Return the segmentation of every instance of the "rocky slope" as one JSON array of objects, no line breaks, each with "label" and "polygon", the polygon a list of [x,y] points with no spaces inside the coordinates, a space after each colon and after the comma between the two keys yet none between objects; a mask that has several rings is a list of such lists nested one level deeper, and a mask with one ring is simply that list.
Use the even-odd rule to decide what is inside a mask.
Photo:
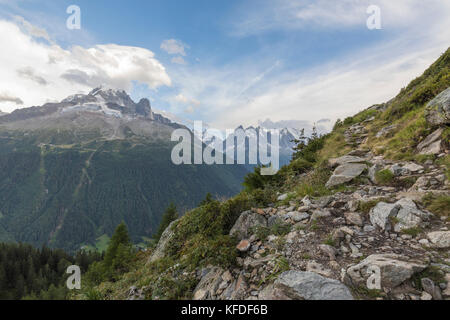
[{"label": "rocky slope", "polygon": [[[140,253],[135,269],[114,283],[104,283],[95,288],[103,299],[242,299],[257,300],[272,299],[345,300],[360,299],[433,300],[450,299],[450,194],[449,190],[450,162],[449,154],[450,54],[450,49],[422,75],[401,91],[397,97],[387,103],[371,107],[354,116],[337,123],[332,133],[319,139],[321,144],[311,143],[300,156],[261,187],[247,190],[235,198],[222,203],[212,202],[195,209],[169,226],[156,247]],[[313,150],[312,145],[321,145]]]}]

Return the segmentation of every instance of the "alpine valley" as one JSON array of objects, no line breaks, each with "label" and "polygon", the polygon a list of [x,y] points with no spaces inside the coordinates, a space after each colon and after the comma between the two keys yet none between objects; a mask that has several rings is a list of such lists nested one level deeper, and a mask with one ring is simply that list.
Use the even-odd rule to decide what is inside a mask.
[{"label": "alpine valley", "polygon": [[[188,128],[153,111],[148,99],[142,99],[136,104],[124,90],[106,89],[99,87],[86,94],[72,95],[58,103],[48,103],[42,106],[15,110],[10,114],[3,113],[0,117],[0,242],[24,242],[39,246],[44,245],[73,252],[81,248],[94,248],[102,250],[118,224],[123,220],[128,227],[134,244],[142,244],[154,234],[168,205],[173,202],[181,213],[196,206],[209,192],[216,198],[233,196],[241,190],[243,178],[252,167],[241,165],[191,165],[175,166],[171,160],[171,151],[175,144],[171,139],[171,134],[176,128]],[[287,164],[292,154],[293,140],[298,137],[293,129],[281,131],[282,161]]]}]

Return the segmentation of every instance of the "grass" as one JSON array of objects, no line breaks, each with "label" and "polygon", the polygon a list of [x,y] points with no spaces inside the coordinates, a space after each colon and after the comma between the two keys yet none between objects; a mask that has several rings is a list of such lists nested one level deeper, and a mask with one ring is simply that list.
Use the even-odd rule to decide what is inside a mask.
[{"label": "grass", "polygon": [[422,200],[423,203],[429,211],[438,216],[450,217],[450,196],[447,195],[435,196],[429,192]]},{"label": "grass", "polygon": [[419,227],[415,227],[411,228],[405,229],[401,231],[404,234],[409,235],[413,237],[417,237],[423,230]]},{"label": "grass", "polygon": [[358,211],[359,211],[364,214],[369,214],[370,210],[376,206],[379,202],[388,202],[388,199],[384,198],[381,198],[379,199],[367,201],[359,201],[358,207]]},{"label": "grass", "polygon": [[281,256],[276,259],[274,268],[272,272],[266,279],[262,280],[260,284],[271,282],[278,278],[282,273],[287,271],[290,270],[289,261],[283,256]]},{"label": "grass", "polygon": [[328,245],[332,247],[335,247],[336,244],[331,235],[330,234],[324,242],[324,244]]},{"label": "grass", "polygon": [[89,251],[105,252],[108,246],[110,239],[110,237],[106,234],[103,235],[96,239],[96,241],[94,245],[86,245],[84,246],[84,250]]},{"label": "grass", "polygon": [[325,185],[329,178],[331,174],[330,170],[324,166],[320,166],[313,171],[309,173],[297,187],[295,191],[297,197],[302,198],[306,196],[317,197],[326,196],[332,194],[331,190],[325,187]]},{"label": "grass", "polygon": [[380,290],[374,289],[369,289],[362,285],[353,288],[353,292],[355,296],[361,299],[375,299],[383,297],[385,297],[385,293]]},{"label": "grass", "polygon": [[282,223],[275,223],[274,225],[269,228],[268,227],[260,226],[256,226],[258,227],[251,228],[250,232],[258,237],[259,240],[265,241],[270,235],[274,235],[280,237],[282,237],[288,234],[292,230],[292,226],[288,224]]},{"label": "grass", "polygon": [[379,171],[375,174],[376,182],[382,185],[388,185],[392,184],[394,179],[395,179],[395,175],[388,169],[384,169],[384,170]]}]

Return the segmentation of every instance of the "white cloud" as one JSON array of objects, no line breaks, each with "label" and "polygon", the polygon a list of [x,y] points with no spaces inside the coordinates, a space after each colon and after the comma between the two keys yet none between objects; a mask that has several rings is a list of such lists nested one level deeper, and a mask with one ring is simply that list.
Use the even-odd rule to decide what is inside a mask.
[{"label": "white cloud", "polygon": [[173,58],[172,57],[171,62],[176,64],[185,65],[186,63],[186,62],[183,57],[179,56]]},{"label": "white cloud", "polygon": [[253,35],[272,30],[292,30],[318,28],[339,29],[354,27],[365,28],[368,15],[366,11],[370,5],[376,5],[380,7],[383,27],[392,29],[407,26],[417,22],[417,17],[434,17],[438,12],[448,14],[450,7],[450,1],[444,0],[343,0],[257,0],[257,7],[254,2],[244,4],[232,15],[233,24],[231,34],[238,36],[244,36]]},{"label": "white cloud", "polygon": [[186,56],[185,48],[186,49],[190,47],[178,40],[172,39],[167,39],[169,40],[164,40],[161,45],[160,48],[169,54],[173,55],[177,55]]},{"label": "white cloud", "polygon": [[[51,41],[45,31],[34,27],[24,20],[17,18],[15,22],[0,19],[0,71],[0,88],[7,90],[11,97],[20,97],[25,107],[42,104],[49,100],[60,100],[76,92],[85,92],[96,86],[103,84],[111,87],[131,90],[134,81],[145,84],[151,89],[155,89],[161,86],[170,86],[172,82],[164,67],[155,57],[154,53],[144,48],[122,46],[114,44],[98,45],[88,48],[74,46],[68,49],[64,49]],[[9,111],[17,107],[6,101],[0,101],[0,107]],[[37,41],[36,37],[47,39],[49,43]],[[16,24],[20,21],[20,26]]]}]

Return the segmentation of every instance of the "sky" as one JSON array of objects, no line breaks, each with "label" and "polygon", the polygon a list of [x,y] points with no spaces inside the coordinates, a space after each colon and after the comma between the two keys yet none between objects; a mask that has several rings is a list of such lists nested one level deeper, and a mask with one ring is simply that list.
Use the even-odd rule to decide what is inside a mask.
[{"label": "sky", "polygon": [[[413,79],[418,76],[450,46],[450,1],[446,0],[218,0],[147,0],[110,1],[100,0],[0,0],[0,110],[10,112],[14,110],[60,100],[74,93],[86,93],[98,85],[124,89],[136,100],[144,97],[149,98],[154,108],[183,119],[204,121],[217,128],[224,129],[268,123],[318,123],[331,127],[338,118],[344,118],[375,104],[390,100]],[[80,8],[80,29],[69,29],[66,22],[71,15],[67,10],[73,4]],[[380,29],[369,29],[366,22],[374,13],[367,8],[374,5],[379,9]]]}]

